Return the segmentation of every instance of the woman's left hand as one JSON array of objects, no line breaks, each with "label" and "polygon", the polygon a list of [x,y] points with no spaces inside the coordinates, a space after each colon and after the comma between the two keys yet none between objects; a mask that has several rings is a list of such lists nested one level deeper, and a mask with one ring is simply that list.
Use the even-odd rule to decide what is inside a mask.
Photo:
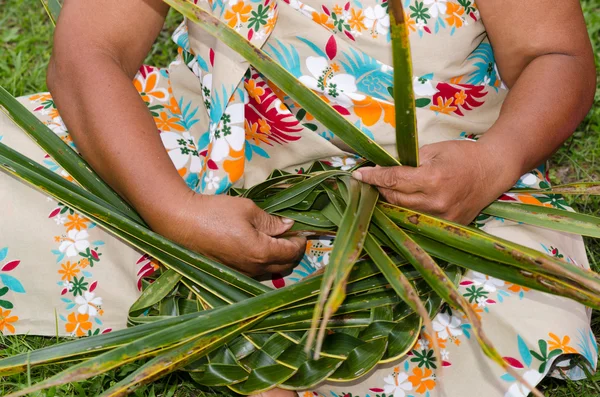
[{"label": "woman's left hand", "polygon": [[512,186],[518,180],[520,173],[516,164],[511,164],[510,160],[502,158],[502,154],[486,146],[481,142],[461,140],[463,141],[447,141],[423,146],[420,150],[420,166],[416,168],[406,166],[384,167],[363,167],[353,173],[353,177],[361,181],[377,186],[381,194],[389,203],[423,212],[463,224],[468,224],[487,206]]}]

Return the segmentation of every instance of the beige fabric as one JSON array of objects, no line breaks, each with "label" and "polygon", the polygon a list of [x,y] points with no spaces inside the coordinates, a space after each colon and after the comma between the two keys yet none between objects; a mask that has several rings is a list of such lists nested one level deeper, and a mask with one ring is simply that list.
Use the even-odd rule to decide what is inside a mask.
[{"label": "beige fabric", "polygon": [[[354,161],[341,141],[308,116],[290,99],[252,70],[244,77],[247,65],[228,49],[193,26],[183,24],[173,37],[183,48],[168,72],[144,67],[134,82],[152,110],[167,151],[190,187],[207,194],[221,193],[230,185],[247,187],[265,179],[275,168],[298,171],[320,158],[342,167]],[[9,291],[0,297],[0,332],[51,335],[86,335],[124,327],[128,308],[138,295],[136,281],[157,267],[150,260],[89,222],[62,210],[56,202],[7,175],[0,172],[0,204],[5,210],[0,220],[0,288],[10,285]],[[382,81],[390,77],[390,52],[381,0],[342,3],[327,0],[302,3],[298,1],[237,1],[213,6],[214,13],[229,22],[243,14],[231,12],[232,7],[268,7],[272,30],[263,24],[252,36],[253,42],[285,65],[308,85],[328,66],[344,90],[330,86],[319,93],[345,113],[350,122],[368,130],[389,153],[394,153],[394,127],[388,112],[393,105]],[[469,10],[453,0],[424,0],[430,16],[426,23],[409,16],[416,1],[406,1],[405,11],[410,26],[417,100],[420,144],[480,135],[494,123],[507,92],[497,74],[484,28],[476,9]],[[530,350],[546,356],[539,349],[581,354],[595,366],[597,350],[585,308],[571,301],[524,289],[468,271],[460,289],[467,298],[477,291],[472,304],[480,311],[485,328],[498,349],[530,383],[537,383],[556,359],[539,360]],[[528,393],[483,356],[461,314],[445,312],[435,317],[437,337],[445,345],[443,383],[436,377],[438,372],[417,358],[431,347],[426,334],[406,358],[396,363],[381,366],[357,383],[325,383],[312,392],[330,396],[451,396],[522,396]],[[582,238],[577,237],[491,218],[478,220],[483,230],[588,268]],[[0,116],[2,142],[59,173],[61,169],[4,116]],[[20,100],[69,144],[71,140],[48,94],[39,94]],[[276,287],[295,282],[324,264],[327,253],[306,259],[287,278],[274,277],[267,283]],[[363,15],[364,30],[360,24],[345,32],[328,25],[337,12],[347,18]],[[509,200],[560,207],[560,200],[540,195],[512,195]],[[525,175],[520,183],[530,187],[546,183],[540,170]],[[249,35],[248,20],[235,24],[242,35]],[[274,98],[278,99],[255,112],[255,108]],[[569,374],[576,378],[583,374],[572,369]],[[273,132],[286,122],[286,131]],[[278,120],[266,116],[273,109]],[[207,1],[198,1],[199,6],[208,7]],[[366,79],[375,75],[380,83]],[[257,86],[264,92],[255,96]],[[288,52],[298,58],[285,58]],[[335,41],[335,55],[330,44]]]}]

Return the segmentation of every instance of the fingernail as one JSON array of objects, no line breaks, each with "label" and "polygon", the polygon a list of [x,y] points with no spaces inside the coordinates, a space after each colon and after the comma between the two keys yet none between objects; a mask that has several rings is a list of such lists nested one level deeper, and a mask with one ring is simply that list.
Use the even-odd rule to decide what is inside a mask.
[{"label": "fingernail", "polygon": [[355,179],[359,181],[362,181],[362,175],[360,171],[355,171],[352,173],[352,177]]},{"label": "fingernail", "polygon": [[294,220],[287,218],[281,218],[283,223],[286,224],[290,224],[294,223]]}]

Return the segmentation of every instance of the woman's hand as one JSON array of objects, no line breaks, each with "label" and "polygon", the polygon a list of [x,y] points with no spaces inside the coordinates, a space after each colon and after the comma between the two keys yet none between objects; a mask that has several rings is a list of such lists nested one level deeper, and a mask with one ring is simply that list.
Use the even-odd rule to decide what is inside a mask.
[{"label": "woman's hand", "polygon": [[192,250],[217,260],[250,276],[256,276],[267,273],[278,273],[290,268],[302,257],[306,243],[305,238],[295,237],[287,239],[277,237],[292,228],[293,221],[268,214],[248,199],[223,195],[207,196],[196,194],[190,191],[188,195],[182,197],[176,205],[172,206],[162,219],[150,225],[154,230],[168,238]]},{"label": "woman's hand", "polygon": [[390,167],[365,167],[354,172],[353,176],[357,179],[378,187],[381,194],[390,203],[434,215],[449,220],[465,224],[470,223],[480,212],[485,207],[507,190],[517,181],[520,175],[517,167],[511,166],[510,161],[502,158],[499,152],[489,148],[480,142],[468,141],[447,141],[424,146],[420,150],[420,166],[416,168],[404,166]]}]

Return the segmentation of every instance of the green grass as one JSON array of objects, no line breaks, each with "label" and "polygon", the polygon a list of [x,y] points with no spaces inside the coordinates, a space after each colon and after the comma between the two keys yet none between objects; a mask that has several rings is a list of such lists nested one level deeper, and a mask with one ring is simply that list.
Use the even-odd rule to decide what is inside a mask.
[{"label": "green grass", "polygon": [[[0,0],[0,41],[2,48],[0,55],[0,84],[14,95],[18,96],[46,90],[45,79],[45,70],[50,54],[53,29],[42,9],[34,0]],[[550,175],[553,182],[564,183],[582,180],[600,180],[600,84],[596,90],[595,106],[571,138],[551,159],[552,166]],[[184,374],[176,373],[150,386],[139,389],[134,395],[148,397],[187,397],[220,394],[221,390],[200,389]],[[68,385],[34,395],[38,396],[94,396],[134,369],[135,363],[120,369],[76,385]],[[600,372],[581,382],[567,382],[559,380],[545,380],[540,388],[549,397],[590,397],[600,395]],[[145,62],[157,66],[167,66],[176,53],[176,47],[168,38],[181,19],[172,11],[168,16],[166,25]],[[54,344],[57,339],[31,336],[14,336],[4,337],[0,334],[0,357],[9,356]],[[6,377],[0,384],[0,395],[45,378],[59,370],[61,366],[51,366],[26,373]],[[594,40],[594,52],[600,57],[600,0],[582,0],[590,35]],[[600,198],[577,198],[574,205],[580,211],[600,216]],[[595,271],[600,271],[600,240],[587,240],[587,246],[589,259]],[[592,321],[595,333],[600,338],[600,313],[595,313]]]}]

